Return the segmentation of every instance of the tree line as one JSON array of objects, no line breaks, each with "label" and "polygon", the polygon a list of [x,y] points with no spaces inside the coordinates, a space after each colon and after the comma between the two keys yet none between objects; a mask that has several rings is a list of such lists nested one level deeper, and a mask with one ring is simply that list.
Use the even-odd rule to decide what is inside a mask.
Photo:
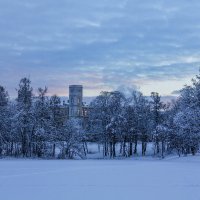
[{"label": "tree line", "polygon": [[61,100],[57,95],[47,97],[47,88],[38,88],[36,96],[34,95],[30,80],[26,78],[21,79],[17,89],[17,96],[16,100],[10,100],[8,93],[4,87],[0,85],[0,157],[10,156],[23,157],[56,158],[64,159],[81,158],[87,158],[88,151],[87,144],[93,141],[102,147],[102,153],[104,157],[113,158],[118,156],[129,157],[140,154],[138,149],[141,149],[142,156],[146,156],[148,144],[152,146],[154,156],[158,156],[163,158],[167,155],[176,153],[180,156],[190,154],[194,155],[199,151],[200,133],[200,76],[198,75],[192,81],[191,86],[184,86],[176,100],[166,103],[162,102],[161,97],[158,93],[152,92],[150,97],[144,96],[141,92],[134,90],[128,96],[119,91],[108,92],[106,91],[102,92],[90,103],[86,126],[82,126],[81,119],[66,119],[66,113],[62,111]]}]

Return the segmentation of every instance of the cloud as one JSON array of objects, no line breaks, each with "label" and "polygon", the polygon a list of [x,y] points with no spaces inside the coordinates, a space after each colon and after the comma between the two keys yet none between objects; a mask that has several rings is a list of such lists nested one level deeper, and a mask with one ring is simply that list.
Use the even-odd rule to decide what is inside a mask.
[{"label": "cloud", "polygon": [[174,92],[173,90],[171,94],[174,95],[178,95],[182,92],[179,90],[174,90]]},{"label": "cloud", "polygon": [[[200,2],[196,0],[189,1],[185,0],[179,0],[175,1],[169,0],[150,0],[146,1],[136,0],[104,0],[100,1],[88,0],[83,1],[75,0],[62,0],[58,1],[50,0],[0,0],[0,9],[0,84],[4,84],[12,95],[16,95],[15,88],[20,78],[24,76],[30,76],[35,88],[44,85],[49,85],[49,89],[51,93],[57,93],[62,95],[66,93],[67,84],[74,83],[85,85],[86,93],[90,95],[96,95],[99,91],[116,89],[122,85],[142,87],[156,81],[164,82],[170,80],[179,82],[193,76],[198,71],[200,63],[200,52],[198,42],[200,38],[199,14]],[[180,88],[170,88],[172,91]]]}]

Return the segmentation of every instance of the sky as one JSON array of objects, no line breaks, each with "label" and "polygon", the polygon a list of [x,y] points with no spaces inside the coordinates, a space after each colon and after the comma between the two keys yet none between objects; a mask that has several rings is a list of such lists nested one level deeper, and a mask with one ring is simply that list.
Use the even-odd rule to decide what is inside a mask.
[{"label": "sky", "polygon": [[85,96],[97,96],[101,91],[122,90],[127,87],[141,90],[145,95],[149,95],[152,91],[158,92],[162,95],[172,95],[185,84],[189,84],[192,77],[198,74],[200,65],[200,0],[194,0],[82,0],[0,0],[0,85],[5,86],[11,96],[16,96],[16,89],[21,78],[30,77],[33,88],[48,86],[49,94],[68,95],[68,84],[83,84]]}]

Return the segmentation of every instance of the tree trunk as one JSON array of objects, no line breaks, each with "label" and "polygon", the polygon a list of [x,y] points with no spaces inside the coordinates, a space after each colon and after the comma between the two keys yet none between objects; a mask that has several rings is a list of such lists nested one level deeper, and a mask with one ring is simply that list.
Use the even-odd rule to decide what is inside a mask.
[{"label": "tree trunk", "polygon": [[124,140],[123,145],[123,156],[126,157],[127,157],[126,150],[126,140]]},{"label": "tree trunk", "polygon": [[98,145],[98,152],[100,153],[101,152],[100,145],[99,143]]},{"label": "tree trunk", "polygon": [[133,143],[131,141],[129,144],[129,156],[132,156],[133,154]]},{"label": "tree trunk", "polygon": [[110,142],[110,158],[113,158],[113,151],[112,146],[112,142]]},{"label": "tree trunk", "polygon": [[161,146],[162,144],[161,149],[162,152],[161,153],[162,158],[164,158],[164,141],[162,141]]},{"label": "tree trunk", "polygon": [[158,155],[160,152],[159,140],[157,138],[156,141],[156,151]]},{"label": "tree trunk", "polygon": [[137,154],[137,149],[138,139],[136,135],[135,137],[135,141],[134,154]]},{"label": "tree trunk", "polygon": [[115,145],[116,145],[114,141],[113,144],[113,158],[116,157],[116,152]]},{"label": "tree trunk", "polygon": [[55,158],[55,152],[56,146],[54,142],[53,146],[53,150],[52,157]]},{"label": "tree trunk", "polygon": [[147,143],[143,141],[142,142],[142,156],[145,156],[146,152]]}]

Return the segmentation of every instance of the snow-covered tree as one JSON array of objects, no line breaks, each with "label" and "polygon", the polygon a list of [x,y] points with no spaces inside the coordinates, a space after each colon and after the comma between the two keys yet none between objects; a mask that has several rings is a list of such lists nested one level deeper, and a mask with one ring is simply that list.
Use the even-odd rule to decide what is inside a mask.
[{"label": "snow-covered tree", "polygon": [[32,91],[31,82],[28,78],[24,78],[20,80],[19,87],[17,90],[18,94],[17,101],[17,111],[13,118],[13,129],[17,135],[18,136],[16,137],[20,139],[21,147],[21,151],[23,156],[31,156],[31,142],[34,131],[35,125],[32,106],[33,96]]},{"label": "snow-covered tree", "polygon": [[10,134],[9,133],[10,130],[9,130],[11,123],[10,125],[10,120],[9,105],[9,98],[8,93],[3,86],[0,86],[0,156],[2,155],[4,148],[5,144],[9,142],[8,139]]},{"label": "snow-covered tree", "polygon": [[50,133],[49,129],[50,123],[50,110],[48,97],[46,96],[47,92],[47,87],[43,88],[45,89],[39,88],[38,89],[38,95],[34,102],[34,111],[35,125],[35,129],[33,137],[33,153],[39,157],[40,157],[44,154],[47,149],[47,141],[49,141],[49,137]]},{"label": "snow-covered tree", "polygon": [[179,155],[182,153],[186,155],[186,154],[191,153],[194,155],[198,150],[199,149],[200,135],[200,76],[198,75],[197,74],[196,79],[192,79],[192,85],[190,86],[186,86],[180,91],[181,93],[176,104],[176,113],[173,118],[173,129],[175,133],[174,133],[173,137],[170,141],[173,147],[178,151]]},{"label": "snow-covered tree", "polygon": [[97,132],[100,140],[104,146],[104,156],[107,156],[109,153],[111,157],[115,157],[115,146],[117,142],[118,138],[119,130],[120,130],[118,126],[116,126],[116,123],[119,123],[119,118],[124,102],[124,97],[121,92],[114,91],[116,92],[103,92],[91,103],[90,120],[90,124],[92,124]]},{"label": "snow-covered tree", "polygon": [[83,133],[82,128],[80,124],[80,121],[75,119],[71,119],[73,120],[69,120],[63,125],[62,130],[58,136],[61,152],[60,156],[58,157],[62,158],[66,158],[71,159],[75,157],[85,158],[85,154],[83,140]]},{"label": "snow-covered tree", "polygon": [[109,109],[109,99],[110,93],[108,92],[100,92],[102,93],[98,96],[91,102],[90,107],[91,107],[89,115],[89,124],[90,132],[93,133],[99,142],[103,144],[104,148],[103,147],[103,152],[104,156],[107,156],[108,154],[108,143],[107,132],[106,128],[110,121]]},{"label": "snow-covered tree", "polygon": [[154,92],[152,92],[151,95],[151,99],[150,103],[151,105],[152,121],[152,126],[153,140],[155,144],[155,151],[158,155],[160,152],[160,143],[157,130],[157,127],[162,124],[163,120],[163,110],[165,106],[161,101],[161,97],[158,93]]}]

